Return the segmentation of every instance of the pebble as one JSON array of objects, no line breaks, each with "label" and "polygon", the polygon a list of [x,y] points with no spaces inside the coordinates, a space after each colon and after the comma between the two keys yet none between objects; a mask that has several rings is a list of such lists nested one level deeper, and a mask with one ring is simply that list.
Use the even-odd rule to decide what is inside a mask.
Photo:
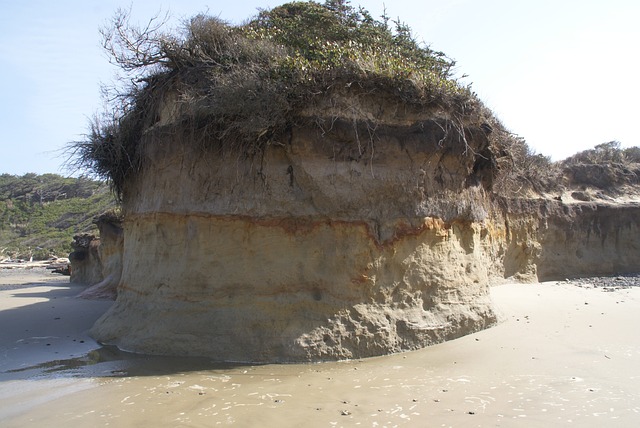
[{"label": "pebble", "polygon": [[566,283],[572,284],[586,288],[601,288],[605,291],[613,291],[616,289],[623,289],[633,287],[640,287],[640,273],[633,273],[631,274],[621,274],[613,276],[588,277],[580,278],[567,279]]}]

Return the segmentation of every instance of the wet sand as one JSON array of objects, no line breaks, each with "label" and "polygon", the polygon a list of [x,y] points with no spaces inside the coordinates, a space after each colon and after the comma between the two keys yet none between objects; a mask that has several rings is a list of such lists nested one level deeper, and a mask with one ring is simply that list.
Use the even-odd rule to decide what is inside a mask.
[{"label": "wet sand", "polygon": [[310,427],[370,426],[445,427],[528,426],[640,427],[640,287],[609,291],[560,283],[499,285],[492,289],[492,296],[502,320],[495,328],[418,351],[358,361],[301,365],[222,365],[200,358],[166,358],[128,354],[109,347],[101,347],[86,335],[93,322],[112,303],[74,299],[82,287],[70,286],[67,278],[31,272],[28,276],[0,271],[0,425],[4,427],[65,427],[151,427],[166,426],[205,427],[223,425],[249,426]]}]

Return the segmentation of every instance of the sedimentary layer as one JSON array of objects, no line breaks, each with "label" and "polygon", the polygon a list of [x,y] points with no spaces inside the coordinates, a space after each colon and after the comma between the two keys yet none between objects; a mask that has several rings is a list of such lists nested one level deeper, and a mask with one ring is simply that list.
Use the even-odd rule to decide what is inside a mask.
[{"label": "sedimentary layer", "polygon": [[504,258],[501,263],[504,270],[503,276],[536,281],[556,280],[583,276],[608,275],[640,271],[640,203],[631,201],[600,201],[596,202],[560,201],[553,199],[543,199],[527,200],[500,201],[504,214],[505,242]]},{"label": "sedimentary layer", "polygon": [[487,293],[487,274],[479,244],[480,229],[477,225],[448,224],[429,218],[417,229],[399,222],[396,235],[380,243],[366,223],[310,219],[257,219],[215,215],[155,213],[128,218],[125,228],[127,235],[125,254],[139,254],[126,264],[116,304],[92,331],[101,340],[140,352],[188,355],[208,355],[222,360],[243,361],[304,361],[366,357],[416,348],[454,338],[486,327],[495,321]]},{"label": "sedimentary layer", "polygon": [[488,327],[496,321],[488,296],[489,284],[506,279],[532,281],[640,271],[640,246],[637,241],[640,209],[635,203],[527,198],[507,199],[492,192],[492,179],[497,172],[489,128],[478,122],[454,121],[443,112],[431,111],[427,117],[395,111],[379,115],[374,132],[369,122],[332,119],[330,131],[312,124],[293,128],[287,138],[273,143],[257,155],[231,151],[205,144],[163,116],[141,144],[146,164],[124,186],[124,230],[121,275],[117,258],[111,279],[118,280],[117,300],[91,331],[98,340],[135,352],[207,356],[218,360],[264,362],[316,361],[366,357],[419,348]]},{"label": "sedimentary layer", "polygon": [[[147,166],[128,183],[125,193],[124,253],[122,274],[115,304],[97,323],[91,332],[98,340],[138,352],[207,356],[222,360],[247,361],[309,361],[365,357],[418,348],[482,329],[496,322],[488,297],[488,275],[482,241],[489,232],[484,222],[488,211],[483,172],[473,151],[485,151],[489,143],[483,130],[468,128],[465,143],[434,119],[416,124],[391,123],[380,127],[375,139],[357,141],[358,126],[340,131],[338,123],[332,135],[324,135],[317,127],[293,130],[289,141],[266,150],[260,158],[224,157],[212,150],[197,150],[171,138],[158,138],[146,146]],[[474,146],[465,153],[465,144]]]},{"label": "sedimentary layer", "polygon": [[124,239],[124,233],[122,227],[121,220],[109,215],[98,217],[95,222],[98,228],[100,235],[99,245],[97,249],[97,253],[91,260],[95,269],[100,273],[93,278],[91,282],[84,282],[90,286],[77,297],[88,299],[108,299],[115,300],[122,271],[122,263]]}]

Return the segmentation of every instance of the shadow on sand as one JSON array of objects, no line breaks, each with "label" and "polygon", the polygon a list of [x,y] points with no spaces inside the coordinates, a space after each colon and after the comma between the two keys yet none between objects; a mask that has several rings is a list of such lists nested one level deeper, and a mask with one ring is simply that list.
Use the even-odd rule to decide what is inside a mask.
[{"label": "shadow on sand", "polygon": [[[8,299],[15,299],[16,305],[0,311],[0,357],[4,357],[0,364],[0,381],[24,379],[61,378],[155,376],[198,371],[226,370],[247,366],[247,364],[222,363],[209,358],[187,357],[173,357],[138,354],[123,351],[114,346],[102,346],[89,337],[88,331],[99,317],[108,309],[112,302],[86,300],[75,297],[86,287],[58,281],[43,281],[26,284],[1,286],[0,290],[9,295]],[[21,299],[38,299],[34,303],[21,304]]]}]

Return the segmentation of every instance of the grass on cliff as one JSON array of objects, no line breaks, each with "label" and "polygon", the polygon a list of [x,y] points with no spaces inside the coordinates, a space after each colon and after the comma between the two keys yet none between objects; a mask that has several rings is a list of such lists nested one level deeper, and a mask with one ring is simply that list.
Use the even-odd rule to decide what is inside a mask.
[{"label": "grass on cliff", "polygon": [[[187,21],[179,31],[165,33],[162,20],[152,19],[144,29],[131,25],[126,12],[117,12],[110,26],[102,30],[104,47],[130,84],[118,88],[109,94],[110,108],[95,118],[85,139],[71,144],[72,161],[79,167],[109,181],[119,196],[127,178],[144,167],[140,146],[154,132],[173,132],[158,124],[161,105],[169,97],[175,105],[175,132],[190,132],[195,143],[209,149],[215,148],[223,152],[232,150],[251,157],[272,144],[282,144],[288,131],[302,120],[299,112],[339,90],[348,91],[350,95],[376,93],[406,105],[445,110],[453,117],[466,115],[483,107],[467,87],[459,84],[452,73],[455,63],[444,55],[417,41],[407,25],[384,16],[378,19],[362,8],[356,8],[343,0],[328,0],[323,4],[312,2],[292,2],[262,12],[244,24],[233,26],[215,17],[198,15]],[[342,116],[369,122],[369,117],[357,117],[357,111],[343,111]],[[325,118],[315,119],[320,127]]]}]

